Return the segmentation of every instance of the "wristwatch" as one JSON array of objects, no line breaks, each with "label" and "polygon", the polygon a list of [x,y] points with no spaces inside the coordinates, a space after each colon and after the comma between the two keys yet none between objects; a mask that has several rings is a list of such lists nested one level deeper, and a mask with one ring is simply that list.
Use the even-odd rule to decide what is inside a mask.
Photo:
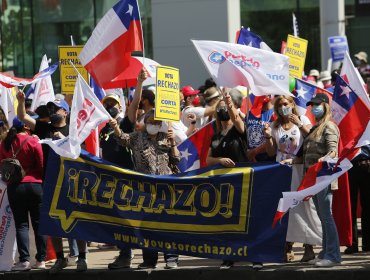
[{"label": "wristwatch", "polygon": [[297,124],[298,128],[302,128],[303,127],[303,123],[301,122]]}]

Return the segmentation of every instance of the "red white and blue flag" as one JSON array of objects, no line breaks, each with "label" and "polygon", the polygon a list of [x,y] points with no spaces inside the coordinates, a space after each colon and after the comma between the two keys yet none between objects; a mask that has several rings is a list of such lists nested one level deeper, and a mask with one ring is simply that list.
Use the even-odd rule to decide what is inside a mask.
[{"label": "red white and blue flag", "polygon": [[58,68],[59,62],[57,62],[45,69],[36,74],[33,78],[24,78],[12,77],[3,73],[0,73],[0,84],[8,88],[11,88],[16,86],[21,87],[34,83],[35,83],[49,76],[54,73],[57,68]]},{"label": "red white and blue flag", "polygon": [[272,49],[264,42],[260,36],[252,32],[248,29],[242,27],[237,33],[237,44],[245,45],[256,48],[267,50],[272,52]]},{"label": "red white and blue flag", "polygon": [[352,165],[348,159],[343,160],[340,165],[336,167],[336,160],[327,157],[326,161],[319,162],[313,165],[308,169],[306,174],[297,191],[283,192],[283,198],[280,199],[278,207],[273,223],[273,228],[276,224],[284,215],[289,209],[293,208],[299,204],[315,195],[324,189],[336,179],[350,169]]},{"label": "red white and blue flag", "polygon": [[108,83],[116,77],[128,67],[129,60],[133,51],[143,51],[143,43],[142,30],[139,10],[137,0],[121,0],[108,11],[100,21],[94,30],[91,36],[84,47],[79,56],[82,64],[88,71],[102,88]]},{"label": "red white and blue flag", "polygon": [[293,93],[295,102],[297,106],[297,110],[299,114],[300,115],[304,115],[308,117],[312,124],[316,122],[314,117],[310,110],[307,110],[307,106],[306,105],[312,98],[314,96],[318,93],[325,93],[329,98],[331,97],[331,93],[326,90],[304,81],[300,79],[295,78],[296,82],[295,84],[295,88],[292,93]]},{"label": "red white and blue flag", "polygon": [[214,121],[208,123],[180,144],[177,147],[181,155],[181,159],[178,165],[181,172],[189,171],[201,168],[207,166],[206,161],[212,138],[214,133],[214,129],[213,127]]},{"label": "red white and blue flag", "polygon": [[[370,109],[346,82],[343,78],[338,75],[337,78],[331,105],[332,114],[334,122],[338,125],[341,136],[341,143],[343,147],[340,156],[341,158],[345,157],[351,160],[355,155],[358,149],[356,147],[368,144],[366,143],[359,143],[360,138],[366,139],[370,139],[370,132],[366,130],[370,119]],[[367,134],[363,137],[364,133]]]},{"label": "red white and blue flag", "polygon": [[[348,52],[346,52],[344,57],[342,69],[340,74],[343,79],[348,83],[353,90],[355,92],[368,108],[370,108],[370,100],[366,90],[365,84],[361,76],[358,71],[354,66]],[[361,137],[359,141],[359,143],[364,143],[362,144],[366,145],[370,144],[370,138]],[[369,122],[366,129],[366,133],[364,133],[364,136],[368,134],[370,134],[370,122]]]}]

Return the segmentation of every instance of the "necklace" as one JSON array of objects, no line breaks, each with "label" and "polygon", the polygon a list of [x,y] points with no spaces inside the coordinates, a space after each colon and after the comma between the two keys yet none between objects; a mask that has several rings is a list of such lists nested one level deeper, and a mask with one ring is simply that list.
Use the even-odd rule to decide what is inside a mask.
[{"label": "necklace", "polygon": [[284,130],[289,130],[291,127],[291,123],[289,122],[285,123],[284,123],[281,125]]},{"label": "necklace", "polygon": [[233,123],[229,123],[226,127],[221,130],[221,134],[224,135],[226,135],[233,125]]}]

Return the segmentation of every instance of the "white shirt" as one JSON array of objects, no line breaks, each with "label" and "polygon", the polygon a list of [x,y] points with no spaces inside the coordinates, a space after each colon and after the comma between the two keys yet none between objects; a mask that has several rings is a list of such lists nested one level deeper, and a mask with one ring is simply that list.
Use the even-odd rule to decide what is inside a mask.
[{"label": "white shirt", "polygon": [[[271,126],[272,130],[272,135],[277,145],[276,161],[279,162],[286,159],[291,159],[295,158],[304,140],[300,130],[297,125],[293,125],[289,130],[285,130],[280,124],[278,127],[274,127],[274,122]],[[300,119],[304,126],[312,123],[310,121],[306,116],[302,115]]]},{"label": "white shirt", "polygon": [[203,107],[192,107],[186,106],[182,111],[182,113],[181,120],[186,127],[188,127],[190,126],[190,122],[188,118],[187,117],[189,113],[194,113],[196,116],[196,122],[195,127],[198,128],[202,127],[205,123],[206,122],[206,118],[204,117],[205,111],[206,109]]},{"label": "white shirt", "polygon": [[[173,121],[175,122],[171,122],[172,128],[175,136],[175,140],[177,145],[181,143],[188,138],[186,134],[186,132],[188,128],[180,121]],[[162,126],[161,124],[160,132],[164,132],[167,133],[168,129],[168,122],[162,121]]]}]

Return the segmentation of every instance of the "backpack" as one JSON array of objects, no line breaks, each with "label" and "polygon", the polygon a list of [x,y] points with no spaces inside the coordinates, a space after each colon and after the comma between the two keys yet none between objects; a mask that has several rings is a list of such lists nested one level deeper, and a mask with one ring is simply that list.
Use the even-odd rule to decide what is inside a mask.
[{"label": "backpack", "polygon": [[16,153],[14,153],[12,145],[11,146],[13,157],[4,159],[1,162],[0,170],[1,174],[1,179],[8,184],[17,184],[22,181],[26,174],[21,164],[17,158],[16,160],[16,157],[29,137],[27,137],[21,144]]}]

